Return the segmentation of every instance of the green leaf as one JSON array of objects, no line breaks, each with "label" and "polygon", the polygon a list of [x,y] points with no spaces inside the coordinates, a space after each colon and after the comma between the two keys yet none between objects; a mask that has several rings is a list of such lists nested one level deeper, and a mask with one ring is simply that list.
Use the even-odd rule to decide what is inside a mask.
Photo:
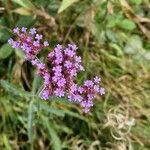
[{"label": "green leaf", "polygon": [[123,61],[120,59],[122,58],[116,57],[113,55],[107,52],[106,50],[102,49],[101,51],[104,56],[105,56],[111,60],[115,62],[121,63],[119,62]]},{"label": "green leaf", "polygon": [[74,117],[78,119],[86,121],[86,118],[85,118],[77,113],[67,110],[64,110],[65,114],[70,115],[68,116]]},{"label": "green leaf", "polygon": [[150,61],[150,52],[145,51],[143,54],[144,58],[149,61]]},{"label": "green leaf", "polygon": [[4,25],[3,26],[7,25],[6,22],[6,18],[4,16],[0,18],[0,25]]},{"label": "green leaf", "polygon": [[31,2],[30,0],[11,0],[15,3],[16,3],[21,6],[26,8],[31,9],[35,8],[35,7]]},{"label": "green leaf", "polygon": [[0,59],[4,59],[11,55],[12,51],[13,53],[13,48],[8,44],[4,44],[0,49]]},{"label": "green leaf", "polygon": [[117,56],[121,56],[121,58],[124,54],[123,51],[120,46],[114,43],[110,43],[109,46],[115,50],[117,55]]},{"label": "green leaf", "polygon": [[[139,122],[138,125],[133,128],[132,127],[132,131],[136,134],[134,135],[138,135],[137,138],[139,136],[144,138],[142,139],[150,139],[150,133],[149,135],[150,131],[150,127],[146,125],[142,124]],[[142,133],[142,134],[141,135],[141,133]]]},{"label": "green leaf", "polygon": [[12,34],[5,29],[0,29],[0,42],[4,42],[3,43],[7,41],[12,35]]},{"label": "green leaf", "polygon": [[140,37],[136,35],[134,35],[129,38],[128,39],[128,40],[125,46],[124,51],[129,54],[132,54],[137,53],[137,52],[142,50],[143,49],[143,45],[142,41]]},{"label": "green leaf", "polygon": [[12,149],[9,143],[9,139],[7,138],[6,134],[3,134],[3,139],[5,148],[3,149],[8,150],[12,150]]},{"label": "green leaf", "polygon": [[34,21],[33,17],[31,16],[21,16],[18,21],[17,20],[16,26],[21,27],[26,26],[24,27],[29,27],[33,25]]},{"label": "green leaf", "polygon": [[59,9],[58,12],[59,13],[63,12],[63,11],[74,3],[78,1],[79,0],[63,0]]},{"label": "green leaf", "polygon": [[129,1],[133,4],[140,5],[142,2],[142,0],[131,0]]},{"label": "green leaf", "polygon": [[13,94],[24,98],[31,97],[31,94],[19,88],[5,80],[0,80],[0,83],[3,88],[9,92],[13,93]]},{"label": "green leaf", "polygon": [[71,129],[68,127],[64,125],[57,125],[56,128],[58,130],[60,130],[68,134],[68,135],[73,133],[72,129]]},{"label": "green leaf", "polygon": [[15,52],[18,57],[23,60],[24,60],[24,51],[23,53],[22,49],[18,48],[20,49],[15,49]]},{"label": "green leaf", "polygon": [[53,126],[48,120],[47,118],[43,117],[43,125],[46,126],[47,130],[48,128],[48,134],[51,139],[52,139],[53,149],[56,150],[61,150],[62,149],[61,146],[61,142],[59,137],[56,131]]},{"label": "green leaf", "polygon": [[32,130],[33,116],[33,100],[31,100],[29,106],[28,111],[28,115],[27,126],[27,130],[28,134],[29,142],[32,142]]},{"label": "green leaf", "polygon": [[58,116],[63,117],[65,116],[65,112],[62,110],[58,110],[60,109],[53,108],[45,104],[44,102],[40,101],[40,109],[42,109],[48,112]]},{"label": "green leaf", "polygon": [[128,19],[124,19],[123,21],[121,20],[117,23],[120,28],[128,30],[132,30],[136,28],[136,24],[132,21]]},{"label": "green leaf", "polygon": [[[34,79],[32,83],[32,94],[36,94],[37,89],[41,87],[39,87],[40,85],[41,79],[39,75],[37,74],[35,74]],[[42,90],[42,89],[41,88],[41,90]]]},{"label": "green leaf", "polygon": [[115,32],[111,30],[106,30],[105,34],[106,38],[110,40],[111,42],[116,43],[118,41],[116,32]]},{"label": "green leaf", "polygon": [[27,15],[27,16],[32,14],[30,10],[22,7],[19,8],[15,9],[11,12],[13,12],[21,15]]}]

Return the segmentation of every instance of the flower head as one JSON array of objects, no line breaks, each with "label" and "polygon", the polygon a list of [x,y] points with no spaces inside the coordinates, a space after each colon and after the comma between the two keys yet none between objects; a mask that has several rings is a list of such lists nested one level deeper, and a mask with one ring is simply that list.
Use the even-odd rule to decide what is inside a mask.
[{"label": "flower head", "polygon": [[38,74],[43,78],[43,81],[44,87],[40,95],[42,99],[46,100],[51,96],[63,97],[66,96],[68,97],[69,101],[79,103],[83,108],[84,112],[89,112],[91,107],[93,106],[93,98],[94,100],[96,94],[102,95],[105,94],[105,89],[99,86],[99,83],[102,79],[97,76],[91,80],[85,80],[82,85],[78,85],[75,81],[75,79],[79,71],[84,71],[84,69],[82,65],[82,60],[80,56],[77,56],[76,52],[78,48],[75,44],[68,44],[68,46],[64,49],[62,45],[58,44],[56,46],[48,55],[47,57],[50,64],[48,68],[47,65],[37,58],[38,53],[45,47],[49,46],[49,43],[46,41],[42,42],[43,36],[43,35],[38,34],[35,28],[31,28],[28,32],[26,27],[22,27],[20,30],[18,27],[13,29],[13,32],[18,36],[17,40],[13,40],[11,37],[8,41],[8,43],[14,48],[21,48],[23,51],[25,55],[25,59],[29,61],[31,61],[32,65],[36,66],[38,70]]},{"label": "flower head", "polygon": [[27,28],[23,27],[20,29],[17,27],[13,29],[13,31],[18,37],[16,41],[14,41],[14,40],[10,38],[8,41],[9,44],[12,45],[13,48],[22,48],[25,54],[25,58],[28,60],[30,60],[34,59],[37,54],[41,51],[41,49],[48,46],[48,42],[46,40],[43,44],[41,41],[43,37],[43,35],[37,34],[36,33],[36,29],[34,28],[32,28],[28,31],[30,32],[27,32]]}]

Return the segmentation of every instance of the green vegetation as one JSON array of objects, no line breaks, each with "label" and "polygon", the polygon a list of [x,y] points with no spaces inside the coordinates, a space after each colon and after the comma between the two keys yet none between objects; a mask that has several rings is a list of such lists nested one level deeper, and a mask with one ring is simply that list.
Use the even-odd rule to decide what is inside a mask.
[{"label": "green vegetation", "polygon": [[[150,0],[61,0],[0,0],[0,149],[11,150],[29,149],[46,150],[52,149],[57,150],[118,150],[150,150],[150,52],[150,33],[149,29],[150,25]],[[36,27],[40,33],[44,34],[45,38],[50,41],[50,48],[43,50],[40,56],[43,60],[46,55],[57,43],[66,44],[74,42],[78,45],[79,49],[78,53],[82,56],[86,72],[79,74],[77,82],[81,82],[85,79],[97,75],[101,75],[102,79],[102,84],[107,90],[105,97],[97,97],[95,104],[90,113],[85,114],[77,104],[71,104],[66,100],[53,97],[47,101],[40,100],[36,94],[42,84],[40,77],[36,75],[36,71],[29,62],[24,61],[22,52],[19,50],[13,50],[7,43],[8,38],[13,36],[11,29],[17,26],[20,27]]]}]

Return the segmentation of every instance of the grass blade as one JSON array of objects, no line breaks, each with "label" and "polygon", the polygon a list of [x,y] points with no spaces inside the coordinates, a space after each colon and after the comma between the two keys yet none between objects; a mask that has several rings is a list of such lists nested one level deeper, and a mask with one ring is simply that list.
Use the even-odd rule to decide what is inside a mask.
[{"label": "grass blade", "polygon": [[52,141],[53,147],[54,150],[61,150],[62,149],[61,146],[61,142],[59,137],[56,131],[53,126],[48,120],[47,118],[43,117],[43,122],[44,124],[42,125],[46,126],[46,127],[48,130],[48,134]]},{"label": "grass blade", "polygon": [[65,115],[65,114],[63,110],[58,110],[60,109],[53,108],[45,104],[44,102],[40,101],[40,109],[42,109],[50,113],[60,117],[64,117]]},{"label": "grass blade", "polygon": [[58,13],[60,13],[70,6],[74,3],[78,1],[79,0],[63,0],[61,5],[58,11]]},{"label": "grass blade", "polygon": [[12,84],[5,80],[1,80],[0,83],[3,88],[7,91],[12,93],[17,96],[23,97],[24,98],[31,97],[30,93],[27,92],[23,90]]},{"label": "grass blade", "polygon": [[4,133],[3,138],[3,139],[5,147],[6,150],[12,150],[10,145],[9,142],[9,141],[6,135]]},{"label": "grass blade", "polygon": [[33,101],[30,101],[30,102],[28,110],[28,114],[27,127],[28,135],[29,141],[31,144],[32,140],[32,131],[33,117]]},{"label": "grass blade", "polygon": [[14,2],[23,7],[28,8],[26,9],[31,9],[35,8],[35,7],[30,0],[11,0]]}]

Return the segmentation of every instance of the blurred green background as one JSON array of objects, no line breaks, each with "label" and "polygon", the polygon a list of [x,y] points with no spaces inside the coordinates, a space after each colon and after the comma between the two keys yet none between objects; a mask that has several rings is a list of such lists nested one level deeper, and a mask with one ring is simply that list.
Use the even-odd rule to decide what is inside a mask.
[{"label": "blurred green background", "polygon": [[[0,150],[48,150],[52,149],[57,150],[63,149],[64,150],[150,150],[150,41],[150,0],[0,0]],[[95,104],[90,113],[85,114],[78,104],[70,104],[67,100],[52,98],[48,101],[42,101],[35,95],[42,84],[42,81],[36,72],[29,62],[25,62],[21,50],[13,50],[7,43],[8,38],[13,37],[11,30],[16,26],[21,27],[36,27],[38,31],[50,42],[50,48],[43,50],[40,55],[41,61],[46,56],[48,52],[58,43],[65,45],[69,43],[75,43],[79,46],[78,54],[82,56],[86,72],[79,74],[76,80],[80,84],[84,79],[99,75],[102,77],[102,84],[106,89],[106,95],[102,97],[97,97]]]}]

